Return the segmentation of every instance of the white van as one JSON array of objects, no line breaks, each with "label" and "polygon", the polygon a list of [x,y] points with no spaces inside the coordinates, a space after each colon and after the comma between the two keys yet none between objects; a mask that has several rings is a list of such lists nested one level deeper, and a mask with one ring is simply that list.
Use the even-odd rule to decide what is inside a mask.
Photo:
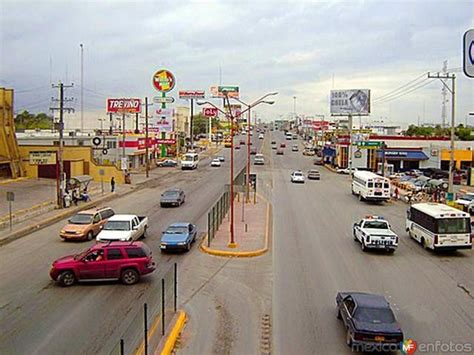
[{"label": "white van", "polygon": [[357,195],[361,201],[364,200],[385,201],[390,199],[390,180],[374,173],[367,171],[355,171],[352,182],[352,194]]},{"label": "white van", "polygon": [[182,170],[191,169],[198,169],[199,157],[197,153],[186,153],[182,159],[181,162],[181,168]]}]

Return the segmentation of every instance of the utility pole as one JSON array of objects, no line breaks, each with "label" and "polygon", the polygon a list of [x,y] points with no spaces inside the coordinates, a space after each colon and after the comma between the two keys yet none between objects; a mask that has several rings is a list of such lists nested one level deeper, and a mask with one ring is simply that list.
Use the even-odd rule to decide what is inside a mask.
[{"label": "utility pole", "polygon": [[[446,126],[447,111],[446,104],[448,102],[447,95],[447,90],[445,86],[443,86],[442,89],[442,114],[441,112],[442,118],[442,128],[445,128]],[[447,66],[448,62],[446,59],[443,63],[443,74],[446,74],[447,72]],[[443,80],[443,83],[446,83],[446,80]]]},{"label": "utility pole", "polygon": [[59,107],[53,107],[49,109],[52,111],[59,111],[59,146],[57,154],[57,164],[59,167],[57,177],[57,208],[63,208],[64,184],[64,174],[63,153],[63,149],[64,141],[63,143],[64,123],[64,111],[70,112],[74,112],[74,109],[69,107],[65,107],[63,103],[72,101],[74,99],[64,98],[64,88],[69,88],[74,86],[72,85],[65,85],[62,83],[60,81],[58,85],[52,85],[53,88],[59,88],[59,99],[52,99],[59,103]]},{"label": "utility pole", "polygon": [[146,156],[145,160],[146,168],[146,178],[150,177],[149,176],[149,153],[148,144],[149,146],[148,137],[149,133],[148,128],[148,97],[145,97],[145,144]]},{"label": "utility pole", "polygon": [[190,100],[190,137],[191,149],[194,149],[194,145],[193,130],[193,124],[194,106],[194,100],[192,97]]},{"label": "utility pole", "polygon": [[349,172],[351,179],[353,178],[352,163],[352,122],[353,124],[352,115],[350,114],[348,115],[349,135],[349,141],[348,158]]},{"label": "utility pole", "polygon": [[[442,74],[438,73],[434,74],[428,73],[428,78],[435,79],[440,79],[444,87],[450,92],[452,97],[451,100],[451,131],[450,154],[449,177],[449,186],[448,191],[453,194],[453,174],[455,166],[454,159],[454,148],[455,126],[455,79],[456,77],[454,73],[444,73]],[[451,88],[445,83],[446,79],[451,79]]]},{"label": "utility pole", "polygon": [[80,44],[81,52],[81,133],[83,133],[84,129],[84,101],[83,74],[83,44]]}]

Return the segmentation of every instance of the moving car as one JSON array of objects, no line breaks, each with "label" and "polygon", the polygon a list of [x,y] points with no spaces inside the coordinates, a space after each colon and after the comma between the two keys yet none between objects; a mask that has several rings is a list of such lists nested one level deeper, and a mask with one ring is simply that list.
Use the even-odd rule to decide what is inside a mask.
[{"label": "moving car", "polygon": [[102,208],[90,209],[79,212],[68,220],[68,224],[61,229],[60,233],[60,237],[65,240],[91,240],[98,234],[105,223],[107,222],[108,218],[112,217],[115,213],[110,207],[104,207]]},{"label": "moving car", "polygon": [[368,216],[353,224],[353,234],[354,240],[360,242],[361,244],[362,251],[367,251],[367,249],[383,249],[393,253],[398,245],[398,236],[390,229],[390,225],[383,217],[375,216]]},{"label": "moving car", "polygon": [[264,158],[263,154],[256,154],[254,160],[254,165],[264,165],[265,161],[264,163]]},{"label": "moving car", "polygon": [[193,153],[189,152],[191,153],[186,153],[181,161],[181,168],[182,170],[189,169],[196,169],[198,168],[199,158],[198,154],[194,152]]},{"label": "moving car", "polygon": [[178,162],[172,159],[163,159],[165,160],[157,161],[156,166],[159,167],[176,167],[178,164]]},{"label": "moving car", "polygon": [[240,145],[245,145],[245,140],[240,140]]},{"label": "moving car", "polygon": [[469,192],[459,197],[456,201],[455,199],[455,203],[462,206],[464,211],[469,212],[467,213],[473,214],[474,212],[474,193]]},{"label": "moving car", "polygon": [[143,216],[119,214],[111,217],[104,226],[101,232],[97,235],[96,240],[99,241],[132,241],[147,237],[148,217]]},{"label": "moving car", "polygon": [[60,285],[65,287],[72,286],[75,282],[82,281],[119,280],[124,284],[129,285],[137,283],[142,276],[153,272],[156,267],[152,257],[152,253],[148,246],[141,242],[113,242],[105,244],[103,243],[98,243],[81,253],[62,257],[53,262],[50,272],[50,277]]},{"label": "moving car", "polygon": [[221,162],[219,158],[214,158],[211,162],[210,166],[211,165],[213,167],[219,167],[221,166]]},{"label": "moving car", "polygon": [[284,150],[282,148],[278,148],[276,152],[277,155],[284,155]]},{"label": "moving car", "polygon": [[381,352],[398,350],[404,338],[403,332],[394,315],[389,303],[384,296],[360,292],[339,292],[336,296],[336,300],[337,318],[342,321],[346,330],[346,344],[351,347],[356,346],[358,351],[364,352],[377,351]]},{"label": "moving car", "polygon": [[293,145],[292,148],[293,153],[294,152],[298,152],[299,150],[299,149],[298,145]]},{"label": "moving car", "polygon": [[315,149],[311,149],[305,148],[303,151],[303,155],[306,156],[314,156],[316,154],[314,150]]},{"label": "moving car", "polygon": [[274,150],[278,149],[277,148],[277,145],[276,144],[272,144],[271,148]]},{"label": "moving car", "polygon": [[[348,166],[347,168],[338,168],[336,169],[336,173],[342,174],[346,174],[346,175],[350,174],[350,170]],[[357,170],[358,172],[358,168],[354,167],[352,169],[352,173],[356,172]]]},{"label": "moving car", "polygon": [[180,249],[189,251],[192,243],[196,242],[197,233],[197,229],[195,225],[190,223],[173,223],[164,231],[162,236],[161,241],[160,247],[162,252],[173,250],[178,250]]},{"label": "moving car", "polygon": [[216,157],[218,158],[220,162],[225,162],[225,157],[221,155],[221,156]]},{"label": "moving car", "polygon": [[286,146],[286,144],[282,142],[280,145],[280,148],[285,148]]},{"label": "moving car", "polygon": [[294,183],[303,183],[305,182],[305,178],[304,174],[301,171],[297,170],[299,171],[294,171],[291,175],[291,182]]},{"label": "moving car", "polygon": [[320,172],[317,170],[309,170],[307,175],[308,179],[313,180],[320,180]]},{"label": "moving car", "polygon": [[264,139],[264,134],[260,133],[258,137],[258,139]]},{"label": "moving car", "polygon": [[257,149],[255,148],[251,148],[250,153],[250,155],[256,155],[257,153]]},{"label": "moving car", "polygon": [[160,202],[160,206],[162,207],[171,206],[179,206],[185,202],[185,194],[183,190],[179,188],[173,188],[175,189],[170,189],[161,194]]}]

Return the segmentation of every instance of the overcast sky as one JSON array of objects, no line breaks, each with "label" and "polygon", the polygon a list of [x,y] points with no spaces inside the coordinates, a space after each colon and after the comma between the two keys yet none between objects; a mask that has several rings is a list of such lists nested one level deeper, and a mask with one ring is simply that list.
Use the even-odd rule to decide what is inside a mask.
[{"label": "overcast sky", "polygon": [[[455,69],[457,96],[457,121],[464,123],[468,112],[474,111],[474,79],[466,78],[462,70],[462,38],[465,31],[474,27],[474,1],[333,1],[329,2],[285,1],[37,1],[0,0],[0,86],[15,88],[15,111],[26,109],[35,112],[43,112],[49,108],[51,97],[58,95],[49,84],[61,81],[76,84],[67,94],[78,99],[73,105],[78,111],[67,120],[77,120],[80,106],[80,43],[84,44],[84,69],[85,115],[97,125],[97,118],[104,117],[106,97],[140,97],[157,95],[151,84],[152,73],[165,67],[175,74],[177,85],[171,95],[177,98],[178,90],[204,89],[208,93],[210,86],[220,84],[240,86],[241,99],[250,101],[270,91],[278,91],[275,106],[261,106],[256,110],[260,117],[268,120],[292,115],[295,95],[297,114],[329,114],[328,94],[331,89],[365,88],[372,90],[372,115],[368,120],[383,120],[388,123],[441,122],[441,82],[437,80],[395,100],[375,100],[429,71],[441,71],[444,60],[448,60],[448,68]],[[177,100],[177,105],[186,105],[185,101]]]}]

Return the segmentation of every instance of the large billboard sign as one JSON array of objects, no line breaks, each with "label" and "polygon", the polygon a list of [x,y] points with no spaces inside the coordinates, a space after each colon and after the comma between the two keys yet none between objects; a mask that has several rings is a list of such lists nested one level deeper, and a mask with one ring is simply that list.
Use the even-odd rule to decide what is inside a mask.
[{"label": "large billboard sign", "polygon": [[179,98],[182,99],[203,99],[205,96],[205,91],[203,90],[188,90],[184,91],[179,91]]},{"label": "large billboard sign", "polygon": [[226,92],[228,97],[231,98],[239,98],[239,87],[235,86],[211,86],[210,89],[211,96],[214,98],[223,98],[225,97],[224,92]]},{"label": "large billboard sign", "polygon": [[141,99],[137,98],[108,98],[107,101],[107,113],[141,113]]},{"label": "large billboard sign", "polygon": [[370,114],[370,89],[353,89],[351,90],[331,90],[330,95],[330,109],[331,115],[366,115]]},{"label": "large billboard sign", "polygon": [[464,53],[463,68],[465,75],[471,78],[474,78],[474,29],[472,29],[467,31],[464,35]]},{"label": "large billboard sign", "polygon": [[152,82],[155,89],[160,92],[167,92],[171,91],[174,87],[176,82],[175,81],[175,77],[170,71],[163,69],[158,71],[153,75],[153,80]]}]

